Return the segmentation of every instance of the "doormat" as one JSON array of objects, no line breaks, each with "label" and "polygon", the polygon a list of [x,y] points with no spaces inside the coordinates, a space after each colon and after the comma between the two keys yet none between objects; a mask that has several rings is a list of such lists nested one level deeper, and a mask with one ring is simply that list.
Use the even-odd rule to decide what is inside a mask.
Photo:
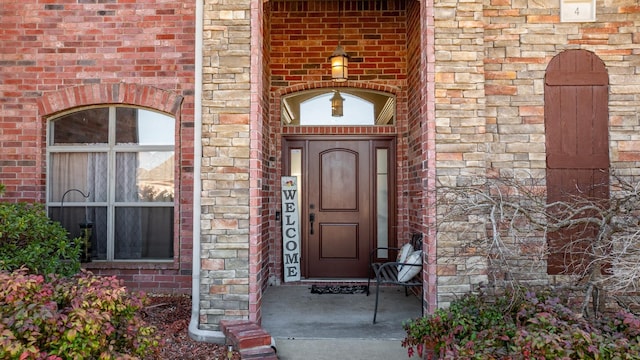
[{"label": "doormat", "polygon": [[363,294],[367,292],[367,285],[330,285],[326,286],[312,285],[311,290],[311,294]]}]

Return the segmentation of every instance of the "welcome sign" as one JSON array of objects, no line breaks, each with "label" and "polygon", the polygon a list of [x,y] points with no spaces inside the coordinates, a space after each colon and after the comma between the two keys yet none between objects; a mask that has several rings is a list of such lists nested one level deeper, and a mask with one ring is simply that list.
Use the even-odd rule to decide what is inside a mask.
[{"label": "welcome sign", "polygon": [[281,181],[282,193],[282,215],[283,226],[282,230],[283,238],[284,282],[300,281],[300,248],[298,194],[297,181],[296,177],[282,177]]}]

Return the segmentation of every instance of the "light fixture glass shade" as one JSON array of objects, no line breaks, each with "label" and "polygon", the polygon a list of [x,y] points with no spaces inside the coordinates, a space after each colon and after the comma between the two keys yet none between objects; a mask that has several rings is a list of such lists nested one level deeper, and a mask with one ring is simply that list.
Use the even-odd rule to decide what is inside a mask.
[{"label": "light fixture glass shade", "polygon": [[343,82],[348,80],[348,67],[349,57],[344,50],[341,45],[338,45],[334,52],[330,57],[331,67],[331,72],[332,80],[336,82]]},{"label": "light fixture glass shade", "polygon": [[343,115],[343,103],[345,99],[341,97],[339,91],[335,91],[333,96],[330,100],[331,102],[332,116],[335,117],[342,117]]}]

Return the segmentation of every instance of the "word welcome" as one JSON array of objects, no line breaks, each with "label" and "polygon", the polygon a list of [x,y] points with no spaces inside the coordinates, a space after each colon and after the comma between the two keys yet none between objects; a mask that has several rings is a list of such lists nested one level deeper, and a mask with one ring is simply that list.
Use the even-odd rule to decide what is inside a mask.
[{"label": "word welcome", "polygon": [[282,230],[283,234],[284,282],[296,281],[300,281],[300,246],[299,223],[298,194],[297,186],[295,177],[282,177],[281,181],[282,189],[282,200],[283,226]]}]

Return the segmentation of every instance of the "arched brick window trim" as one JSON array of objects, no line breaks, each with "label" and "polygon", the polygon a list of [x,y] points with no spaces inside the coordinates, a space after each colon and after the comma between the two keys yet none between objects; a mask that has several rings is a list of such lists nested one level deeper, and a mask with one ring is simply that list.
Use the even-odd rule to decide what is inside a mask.
[{"label": "arched brick window trim", "polygon": [[39,111],[42,116],[48,116],[63,111],[77,107],[93,105],[119,104],[145,107],[150,108],[170,114],[174,116],[179,122],[180,107],[184,97],[173,92],[145,85],[131,84],[119,83],[121,84],[98,84],[66,88],[56,91],[48,92],[41,97],[39,103]]},{"label": "arched brick window trim", "polygon": [[279,89],[275,92],[276,102],[278,102],[281,96],[300,91],[324,88],[338,88],[343,87],[358,88],[383,92],[395,95],[399,95],[400,89],[401,88],[382,84],[353,82],[337,83],[330,81],[325,81],[321,82],[318,82],[299,84]]},{"label": "arched brick window trim", "polygon": [[[137,106],[163,112],[174,117],[176,124],[180,124],[181,118],[181,106],[184,98],[177,93],[146,85],[120,83],[118,84],[97,84],[65,88],[60,90],[48,92],[38,100],[38,109],[40,118],[44,120],[39,124],[39,131],[42,135],[42,142],[43,146],[38,153],[36,160],[37,166],[42,169],[44,174],[45,165],[45,119],[57,113],[83,107],[95,105],[110,105]],[[175,223],[174,244],[174,263],[170,265],[161,265],[160,268],[176,268],[180,266],[178,257],[181,252],[177,250],[181,246],[179,241],[182,231],[180,227],[182,208],[185,204],[177,199],[174,209],[175,213],[174,219]],[[181,174],[182,166],[176,166],[177,175],[176,193],[178,197],[182,196],[181,184],[184,179]],[[181,142],[181,136],[176,136],[175,153],[176,159],[181,159],[182,155]],[[44,194],[44,176],[40,185],[43,190],[40,194]],[[125,268],[139,266],[136,264],[125,265]],[[176,125],[176,131],[180,132],[180,125]]]}]

